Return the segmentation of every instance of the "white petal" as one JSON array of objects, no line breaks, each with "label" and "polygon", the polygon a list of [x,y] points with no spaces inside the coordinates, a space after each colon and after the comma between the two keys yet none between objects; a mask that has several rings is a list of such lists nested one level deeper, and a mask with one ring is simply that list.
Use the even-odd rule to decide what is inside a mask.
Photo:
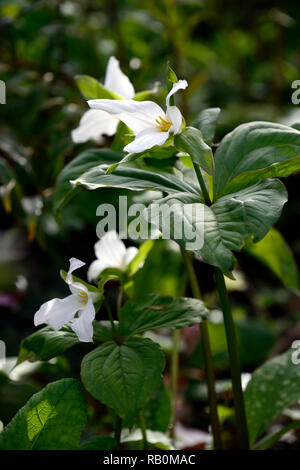
[{"label": "white petal", "polygon": [[133,85],[127,76],[121,71],[120,67],[119,62],[116,58],[112,56],[108,62],[104,84],[104,87],[118,94],[126,99],[134,98],[135,92]]},{"label": "white petal", "polygon": [[176,93],[177,91],[181,89],[185,89],[188,85],[188,84],[186,80],[179,80],[178,82],[174,83],[172,88],[168,94],[166,98],[166,103],[167,107],[169,107],[170,101],[170,97]]},{"label": "white petal", "polygon": [[134,259],[138,252],[138,249],[135,247],[130,247],[128,248],[127,248],[124,259],[124,268],[128,265],[129,265],[132,260]]},{"label": "white petal", "polygon": [[172,122],[172,126],[170,127],[169,131],[174,133],[174,135],[182,133],[181,132],[182,115],[178,107],[174,106],[170,106],[167,108],[167,112],[166,114],[168,119]]},{"label": "white petal", "polygon": [[93,109],[97,109],[105,111],[109,113],[116,114],[120,120],[126,124],[134,133],[138,133],[147,128],[156,127],[156,122],[154,121],[160,117],[165,117],[165,113],[159,105],[151,101],[146,101],[142,102],[131,100],[122,100],[95,99],[88,101],[88,105]]},{"label": "white petal", "polygon": [[165,143],[169,136],[169,132],[162,132],[157,129],[150,128],[138,133],[134,141],[129,144],[125,146],[123,150],[128,152],[139,153],[151,148],[157,145],[159,146]]},{"label": "white petal", "polygon": [[74,294],[81,292],[88,292],[88,289],[82,284],[78,282],[73,281],[73,279],[72,274],[74,270],[78,269],[86,264],[80,260],[73,257],[68,261],[70,262],[70,266],[67,275],[66,283],[68,284],[71,291]]},{"label": "white petal", "polygon": [[71,325],[72,330],[77,334],[78,338],[81,342],[93,342],[93,327],[92,323],[95,318],[95,310],[94,306],[92,302],[88,302],[85,308],[79,312],[79,318],[73,323]]},{"label": "white petal", "polygon": [[80,143],[85,142],[91,139],[100,142],[102,135],[106,135],[110,136],[116,133],[117,128],[119,120],[114,116],[103,111],[91,109],[89,109],[81,118],[79,126],[71,132],[73,143]]},{"label": "white petal", "polygon": [[55,298],[43,304],[35,315],[34,318],[34,322],[35,326],[46,323],[51,326],[54,330],[58,330],[66,323],[72,320],[79,309],[80,305],[75,295],[70,295],[63,299]]},{"label": "white petal", "polygon": [[93,261],[90,266],[87,273],[88,281],[90,282],[96,280],[102,271],[107,268],[110,267],[109,264],[98,259],[94,261]]},{"label": "white petal", "polygon": [[121,268],[122,264],[123,258],[126,252],[126,248],[123,242],[119,237],[116,231],[112,230],[102,236],[102,237],[95,245],[95,251],[96,257],[104,263],[111,267]]}]

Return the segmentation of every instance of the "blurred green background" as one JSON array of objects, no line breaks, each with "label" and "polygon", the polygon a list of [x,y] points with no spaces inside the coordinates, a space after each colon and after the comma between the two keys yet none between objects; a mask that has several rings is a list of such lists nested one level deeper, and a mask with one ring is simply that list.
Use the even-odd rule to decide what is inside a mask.
[{"label": "blurred green background", "polygon": [[[204,108],[217,106],[223,108],[215,142],[241,123],[253,120],[265,120],[292,124],[300,121],[300,109],[291,102],[292,82],[300,78],[300,5],[293,0],[282,2],[266,1],[168,0],[153,1],[107,0],[56,1],[0,0],[0,79],[6,83],[6,105],[0,105],[0,221],[0,338],[6,342],[8,357],[17,355],[19,343],[24,336],[34,331],[33,316],[41,303],[55,296],[62,296],[68,291],[59,277],[59,268],[66,268],[69,257],[74,256],[89,263],[94,259],[93,245],[96,241],[96,208],[101,201],[115,201],[120,192],[105,191],[81,194],[64,211],[61,226],[57,225],[52,213],[52,195],[56,179],[63,166],[82,150],[96,145],[91,142],[74,146],[70,136],[87,107],[76,86],[74,78],[77,74],[88,74],[102,81],[110,55],[116,56],[138,91],[151,88],[156,81],[162,84],[155,99],[163,103],[166,66],[168,60],[179,77],[188,80],[189,86],[181,98],[180,106],[188,124]],[[238,258],[238,268],[244,275],[232,288],[235,316],[238,321],[243,369],[249,373],[273,352],[283,350],[300,335],[300,302],[298,296],[287,288],[265,267],[243,252]],[[152,255],[136,278],[136,295],[152,292],[181,295],[183,269],[178,252],[166,242],[157,242]],[[192,371],[201,363],[197,334],[189,328],[183,335],[181,391],[183,397],[182,420],[193,426],[191,407],[202,405],[201,378]],[[277,226],[288,242],[297,261],[300,255],[299,211],[299,175],[285,180],[289,193],[289,201]],[[82,353],[76,350],[55,365],[46,365],[33,380],[35,388],[57,377],[77,374]],[[217,321],[211,328],[219,380],[228,378],[227,359],[222,327]],[[211,306],[218,306],[211,269],[199,262],[197,268],[203,293]],[[25,403],[30,390],[26,389],[15,396],[9,416],[13,415],[17,407]],[[0,420],[6,422],[9,418],[3,410],[8,408],[3,396],[0,408]],[[168,351],[168,332],[160,338]],[[113,301],[115,286],[109,285],[108,289]]]}]

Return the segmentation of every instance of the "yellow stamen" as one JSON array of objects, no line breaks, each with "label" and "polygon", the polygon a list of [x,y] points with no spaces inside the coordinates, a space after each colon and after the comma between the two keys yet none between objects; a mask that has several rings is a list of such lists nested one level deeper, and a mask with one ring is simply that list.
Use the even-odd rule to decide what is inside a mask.
[{"label": "yellow stamen", "polygon": [[79,302],[80,303],[84,306],[87,304],[88,300],[88,296],[86,292],[82,291],[81,291],[77,294]]},{"label": "yellow stamen", "polygon": [[171,126],[173,124],[166,118],[161,117],[163,116],[159,116],[159,118],[154,121],[157,123],[157,126],[156,126],[159,130],[163,132],[167,132]]}]

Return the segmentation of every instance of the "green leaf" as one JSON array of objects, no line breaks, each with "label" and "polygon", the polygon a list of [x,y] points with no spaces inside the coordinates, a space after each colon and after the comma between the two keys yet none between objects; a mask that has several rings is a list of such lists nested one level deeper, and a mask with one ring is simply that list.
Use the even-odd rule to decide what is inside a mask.
[{"label": "green leaf", "polygon": [[14,418],[0,434],[0,450],[64,450],[77,449],[79,445],[80,437],[87,420],[87,405],[84,391],[80,383],[76,380],[67,378],[49,384],[43,390],[32,396],[23,408],[21,408]]},{"label": "green leaf", "polygon": [[245,393],[245,399],[247,419],[251,445],[253,445],[256,440],[272,423],[284,410],[296,402],[300,399],[300,372],[299,365],[293,364],[292,359],[293,349],[286,352],[269,360],[254,372],[247,386]]},{"label": "green leaf", "polygon": [[290,423],[282,428],[282,429],[264,437],[254,446],[254,450],[266,450],[268,449],[278,441],[283,435],[292,430],[295,430],[300,428],[300,421],[296,421],[291,423]]},{"label": "green leaf", "polygon": [[191,127],[186,127],[181,134],[174,136],[174,143],[177,149],[184,152],[188,153],[195,164],[197,164],[206,172],[210,175],[212,175],[214,171],[214,161],[212,152],[211,148],[207,145],[203,139],[201,131],[195,128]]},{"label": "green leaf", "polygon": [[166,386],[163,381],[162,381],[159,387],[155,391],[152,395],[149,401],[143,410],[144,417],[147,429],[155,431],[167,432],[168,431],[172,415],[172,410],[171,399],[170,394]]},{"label": "green leaf", "polygon": [[93,340],[97,342],[104,342],[109,341],[115,338],[116,332],[118,326],[118,322],[114,322],[115,324],[116,330],[113,329],[110,322],[105,320],[103,321],[99,321],[101,322],[95,321],[93,323],[93,330],[94,328]]},{"label": "green leaf", "polygon": [[102,165],[100,164],[85,172],[79,177],[71,181],[75,187],[82,186],[89,190],[94,190],[105,187],[122,188],[136,191],[140,191],[149,189],[163,191],[170,193],[186,192],[200,195],[200,191],[194,183],[185,182],[174,175],[170,173],[153,171],[147,167],[147,170],[142,167],[130,165],[123,166],[116,169],[113,174],[105,174],[109,165]]},{"label": "green leaf", "polygon": [[[232,251],[240,251],[248,240],[256,242],[263,238],[272,227],[279,217],[283,206],[287,199],[286,191],[284,185],[278,180],[269,180],[265,179],[250,187],[235,193],[223,197],[209,207],[198,201],[196,195],[182,194],[172,195],[155,202],[171,206],[176,203],[176,217],[171,218],[170,237],[185,247],[193,251],[209,264],[219,267],[229,277],[235,261]],[[151,205],[144,213],[149,222],[158,227],[165,234],[165,218],[151,210]],[[197,234],[199,245],[203,239],[203,245],[195,248],[190,246],[192,240],[188,240],[184,233]],[[184,225],[183,236],[176,238],[176,233],[180,224]],[[193,211],[187,212],[191,203]],[[198,214],[195,210],[200,209]]]},{"label": "green leaf", "polygon": [[[71,325],[65,325],[58,331],[53,330],[51,327],[47,326],[38,330],[26,338],[21,342],[18,360],[18,365],[28,359],[31,362],[39,360],[40,361],[47,361],[62,354],[68,349],[80,343],[77,336],[70,326]],[[94,334],[93,341],[101,342],[110,340],[114,338],[114,334],[108,321],[93,321]]]},{"label": "green leaf", "polygon": [[114,409],[118,415],[132,422],[140,409],[144,407],[152,394],[159,385],[164,367],[164,356],[162,351],[157,344],[148,339],[140,338],[127,338],[121,345],[117,344],[111,341],[103,344],[85,356],[82,362],[81,373],[83,382],[88,391],[98,400],[108,406]]},{"label": "green leaf", "polygon": [[141,299],[133,300],[128,301],[124,306],[120,315],[119,330],[121,335],[127,336],[143,332],[151,329],[166,328],[180,328],[199,323],[208,316],[208,311],[204,304],[201,300],[190,298],[173,298],[169,296],[155,295],[154,294]]},{"label": "green leaf", "polygon": [[116,448],[117,444],[114,438],[113,438],[109,436],[93,436],[81,443],[80,448],[80,450],[110,450]]},{"label": "green leaf", "polygon": [[3,423],[6,424],[11,420],[18,411],[30,398],[33,394],[39,391],[40,387],[32,383],[18,382],[10,380],[0,370],[0,418]]},{"label": "green leaf", "polygon": [[86,75],[78,75],[75,79],[77,85],[85,100],[96,99],[112,99],[123,100],[123,97],[112,91],[107,89],[98,81],[94,78],[90,76]]},{"label": "green leaf", "polygon": [[210,146],[214,137],[217,123],[221,109],[216,107],[217,108],[207,108],[200,112],[198,116],[193,123],[193,126],[201,131],[203,139]]},{"label": "green leaf", "polygon": [[112,165],[107,168],[106,173],[108,175],[112,173],[119,165],[132,162],[142,157],[144,153],[144,152],[140,153],[128,153],[117,163],[112,164]]},{"label": "green leaf", "polygon": [[130,277],[134,275],[138,270],[141,266],[141,265],[146,259],[149,253],[153,247],[154,245],[154,240],[150,240],[143,242],[140,246],[136,255],[126,268],[126,272]]},{"label": "green leaf", "polygon": [[108,149],[90,149],[80,154],[64,167],[57,180],[55,189],[53,206],[55,214],[57,215],[67,203],[82,188],[78,187],[74,189],[69,181],[75,179],[90,169],[96,167],[101,164],[107,164],[109,165],[119,161],[123,155],[122,153],[113,151]]},{"label": "green leaf", "polygon": [[137,101],[145,101],[151,99],[152,96],[158,92],[159,86],[159,82],[156,82],[151,90],[144,90],[140,92],[136,93],[133,99]]},{"label": "green leaf", "polygon": [[79,343],[78,337],[68,325],[66,325],[59,331],[54,331],[51,327],[47,326],[35,332],[26,338],[21,342],[18,360],[18,365],[26,360],[33,361],[47,361],[62,354],[66,350]]},{"label": "green leaf", "polygon": [[297,266],[291,250],[282,236],[276,229],[272,229],[262,240],[255,244],[247,244],[245,247],[245,251],[259,260],[269,268],[282,282],[285,286],[293,290],[299,290],[298,271]]},{"label": "green leaf", "polygon": [[220,144],[215,154],[215,166],[214,189],[215,199],[221,195],[228,194],[252,185],[262,178],[271,177],[284,177],[296,172],[300,171],[300,132],[297,130],[284,125],[266,122],[251,122],[238,127],[224,138]]}]

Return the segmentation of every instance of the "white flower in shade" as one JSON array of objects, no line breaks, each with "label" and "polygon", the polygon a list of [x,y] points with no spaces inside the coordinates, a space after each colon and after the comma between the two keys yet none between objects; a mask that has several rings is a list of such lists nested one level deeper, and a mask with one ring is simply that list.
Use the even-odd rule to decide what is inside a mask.
[{"label": "white flower in shade", "polygon": [[96,280],[102,271],[108,268],[116,268],[124,271],[126,268],[135,257],[139,250],[135,247],[130,247],[126,249],[125,245],[118,235],[116,231],[112,230],[103,235],[101,239],[95,243],[95,248],[96,260],[91,263],[88,272],[88,277],[89,281]]},{"label": "white flower in shade", "polygon": [[135,153],[139,153],[158,145],[163,145],[169,137],[171,133],[175,135],[181,133],[182,115],[177,106],[170,106],[170,97],[176,93],[179,89],[185,89],[188,85],[186,80],[180,80],[173,85],[166,98],[166,112],[158,105],[151,101],[147,101],[141,102],[130,99],[124,100],[97,99],[89,100],[88,103],[92,110],[100,110],[116,116],[123,122],[135,133],[136,137],[134,141],[124,147],[124,151]]},{"label": "white flower in shade", "polygon": [[75,258],[71,258],[69,270],[67,274],[66,282],[69,286],[71,293],[72,294],[62,299],[56,298],[44,303],[36,313],[34,317],[34,322],[35,326],[43,324],[47,324],[57,331],[61,329],[63,325],[71,321],[78,312],[78,317],[71,325],[71,327],[78,337],[81,342],[93,342],[93,327],[92,323],[95,317],[95,310],[93,302],[97,300],[98,294],[89,292],[86,286],[73,280],[72,273],[75,270],[85,265],[85,263]]},{"label": "white flower in shade", "polygon": [[[90,139],[101,141],[102,134],[110,136],[115,134],[119,121],[117,117],[104,111],[96,110],[88,110],[82,117],[79,125],[76,129],[72,131],[72,140],[76,143],[80,143],[88,141]],[[134,97],[135,93],[133,85],[125,74],[120,69],[119,61],[114,57],[110,57],[107,67],[105,76],[104,87],[110,91],[116,93],[121,97],[125,99],[130,99]]]}]

